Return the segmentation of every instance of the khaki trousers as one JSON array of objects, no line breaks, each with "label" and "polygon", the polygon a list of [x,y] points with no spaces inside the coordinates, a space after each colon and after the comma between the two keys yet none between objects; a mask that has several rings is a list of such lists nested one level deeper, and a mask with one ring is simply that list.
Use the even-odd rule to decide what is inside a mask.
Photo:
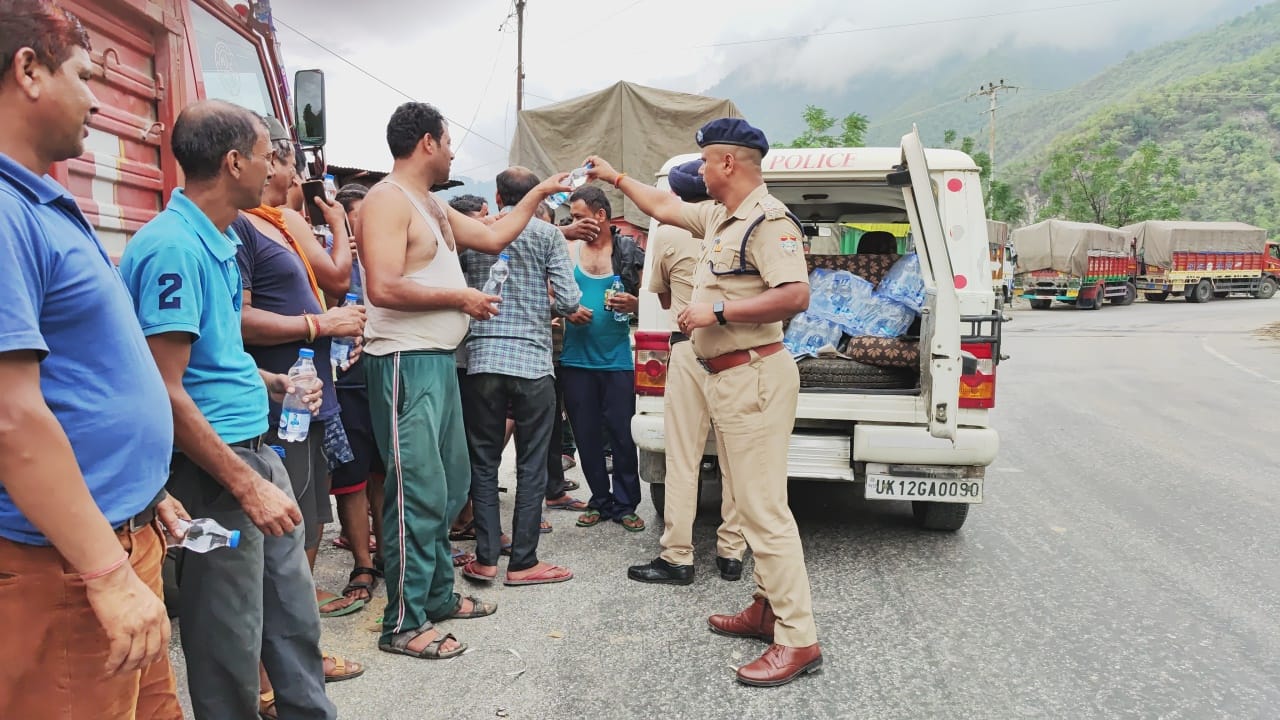
[{"label": "khaki trousers", "polygon": [[[176,693],[176,683],[167,651],[159,660],[139,671],[107,677],[104,671],[110,641],[89,604],[83,581],[53,546],[28,546],[0,539],[0,632],[9,661],[0,666],[0,718],[11,719],[69,718],[103,720],[181,720],[182,714]],[[116,533],[137,576],[158,596],[162,595],[161,568],[165,553],[165,541],[154,523],[131,533],[127,528]]]},{"label": "khaki trousers", "polygon": [[807,647],[817,642],[809,582],[797,526],[788,505],[787,478],[788,440],[794,425],[800,381],[796,364],[787,352],[782,351],[707,377],[704,384],[705,397],[716,432],[728,490],[732,496],[741,530],[753,553],[757,594],[768,600],[776,616],[775,643],[791,647]]},{"label": "khaki trousers", "polygon": [[[665,526],[661,541],[661,558],[674,565],[691,565],[693,561],[693,525],[696,514],[701,462],[710,425],[710,416],[702,384],[710,377],[697,361],[690,342],[682,340],[671,347],[664,398],[665,486],[664,516]],[[717,555],[741,561],[747,545],[738,527],[737,512],[729,485],[720,445],[717,441],[717,452],[721,456],[722,488],[721,523],[717,530]]]}]

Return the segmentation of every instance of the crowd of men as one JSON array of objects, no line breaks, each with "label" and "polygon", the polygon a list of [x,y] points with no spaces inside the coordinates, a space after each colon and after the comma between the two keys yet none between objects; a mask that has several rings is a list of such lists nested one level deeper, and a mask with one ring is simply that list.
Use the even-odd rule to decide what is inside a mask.
[{"label": "crowd of men", "polygon": [[[567,188],[565,172],[544,180],[517,166],[497,176],[496,214],[451,206],[430,191],[450,178],[450,127],[436,108],[416,101],[399,106],[386,125],[393,170],[373,188],[343,187],[335,200],[313,200],[329,231],[318,236],[302,213],[298,152],[282,124],[223,101],[201,101],[182,110],[171,130],[168,149],[184,174],[163,211],[133,235],[116,269],[70,194],[46,173],[52,164],[80,155],[98,102],[90,89],[90,39],[74,16],[44,0],[0,0],[0,328],[0,607],[8,646],[25,660],[0,669],[0,717],[180,718],[160,572],[170,539],[181,540],[185,519],[210,518],[241,536],[235,549],[176,552],[177,604],[192,704],[197,719],[336,718],[324,683],[360,676],[361,664],[321,651],[321,619],[361,610],[384,580],[387,598],[378,649],[415,658],[455,658],[467,646],[437,623],[493,615],[497,604],[455,591],[455,567],[472,582],[522,586],[571,580],[571,569],[538,559],[545,509],[577,510],[581,528],[612,521],[640,533],[640,484],[629,424],[635,408],[628,316],[637,313],[644,256],[634,242],[612,231],[608,196],[594,183],[571,191],[569,226],[551,225],[544,199]],[[781,346],[781,322],[808,305],[807,271],[793,222],[761,180],[765,135],[740,119],[720,119],[697,132],[702,159],[671,170],[669,192],[632,178],[592,155],[590,180],[616,187],[659,223],[649,287],[674,316],[666,409],[668,491],[661,556],[627,571],[637,582],[692,583],[692,534],[699,461],[712,426],[726,483],[716,558],[721,577],[737,580],[747,548],[753,553],[756,593],[747,610],[707,620],[714,633],[766,640],[765,654],[737,671],[743,684],[781,685],[822,666],[801,545],[786,499],[786,447],[798,393],[797,367]],[[331,492],[355,566],[341,595],[317,589],[312,573],[324,524],[333,520]],[[591,497],[585,503],[570,497],[559,454],[561,408],[571,423]],[[498,466],[510,438],[516,442],[516,494],[508,539],[498,510]],[[283,401],[292,393],[312,410],[306,440],[289,441],[277,429]],[[295,387],[288,370],[304,350],[314,351],[321,381]],[[500,252],[511,269],[499,295],[484,291]],[[476,540],[474,557],[451,544],[469,531]],[[331,342],[351,348],[330,373]]]}]

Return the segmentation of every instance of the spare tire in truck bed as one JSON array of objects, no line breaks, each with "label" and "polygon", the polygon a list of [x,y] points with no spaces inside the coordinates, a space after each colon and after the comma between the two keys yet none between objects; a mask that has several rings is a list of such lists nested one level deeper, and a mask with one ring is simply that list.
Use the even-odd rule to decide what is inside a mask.
[{"label": "spare tire in truck bed", "polygon": [[865,364],[840,358],[821,358],[807,357],[797,361],[801,388],[824,388],[909,389],[917,387],[917,375],[915,371],[899,368],[891,368]]}]

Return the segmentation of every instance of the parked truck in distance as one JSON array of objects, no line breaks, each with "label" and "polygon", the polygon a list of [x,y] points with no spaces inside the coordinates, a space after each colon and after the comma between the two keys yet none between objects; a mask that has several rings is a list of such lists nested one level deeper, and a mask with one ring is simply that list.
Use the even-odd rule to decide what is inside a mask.
[{"label": "parked truck in distance", "polygon": [[1146,221],[1121,228],[1136,250],[1136,285],[1148,301],[1161,302],[1173,295],[1183,296],[1188,302],[1201,303],[1235,294],[1243,294],[1262,299],[1272,298],[1280,285],[1280,246],[1268,241],[1265,229],[1237,222]]},{"label": "parked truck in distance", "polygon": [[988,236],[988,244],[994,292],[1005,306],[1013,301],[1015,286],[1014,281],[1016,270],[1016,255],[1009,241],[1010,228],[1007,223],[988,219],[986,223]]},{"label": "parked truck in distance", "polygon": [[1019,295],[1029,301],[1033,309],[1048,309],[1054,300],[1075,305],[1080,309],[1098,310],[1106,300],[1117,305],[1131,305],[1137,297],[1137,290],[1132,281],[1135,267],[1129,237],[1119,230],[1097,224],[1051,219],[1015,230],[1010,234],[1017,259]]}]

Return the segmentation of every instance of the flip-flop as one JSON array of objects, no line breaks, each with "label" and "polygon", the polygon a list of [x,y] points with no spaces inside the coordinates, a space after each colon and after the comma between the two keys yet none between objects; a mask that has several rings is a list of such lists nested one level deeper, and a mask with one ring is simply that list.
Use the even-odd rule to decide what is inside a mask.
[{"label": "flip-flop", "polygon": [[573,572],[567,568],[554,565],[549,565],[542,570],[535,574],[519,580],[511,579],[509,571],[504,581],[504,585],[511,586],[520,586],[557,583],[568,581],[574,577]]},{"label": "flip-flop", "polygon": [[449,538],[452,541],[458,541],[475,540],[476,536],[475,532],[474,521],[466,523],[462,528],[456,530],[450,529]]},{"label": "flip-flop", "polygon": [[461,567],[476,559],[474,553],[468,552],[456,547],[452,547],[452,562],[455,567]]},{"label": "flip-flop", "polygon": [[584,502],[565,495],[563,500],[550,501],[546,501],[546,508],[551,509],[566,510],[582,512],[588,509],[588,504]]},{"label": "flip-flop", "polygon": [[[340,617],[352,614],[364,608],[367,603],[365,599],[358,599],[347,606],[336,610],[319,612],[322,618],[331,618]],[[340,595],[332,598],[322,599],[317,598],[317,606],[322,607],[342,599],[346,596]]]},{"label": "flip-flop", "polygon": [[540,524],[539,533],[545,534],[549,533],[553,531],[553,527],[551,523],[544,517],[543,517]]},{"label": "flip-flop", "polygon": [[644,522],[636,513],[631,513],[614,519],[629,532],[640,532],[644,531],[646,527]]},{"label": "flip-flop", "polygon": [[592,527],[599,524],[603,518],[599,510],[593,509],[589,509],[578,517],[576,525],[580,527]]},{"label": "flip-flop", "polygon": [[494,565],[494,575],[487,575],[478,571],[478,567],[482,567],[475,559],[461,566],[461,574],[470,579],[482,582],[490,582],[497,579],[497,569]]}]

